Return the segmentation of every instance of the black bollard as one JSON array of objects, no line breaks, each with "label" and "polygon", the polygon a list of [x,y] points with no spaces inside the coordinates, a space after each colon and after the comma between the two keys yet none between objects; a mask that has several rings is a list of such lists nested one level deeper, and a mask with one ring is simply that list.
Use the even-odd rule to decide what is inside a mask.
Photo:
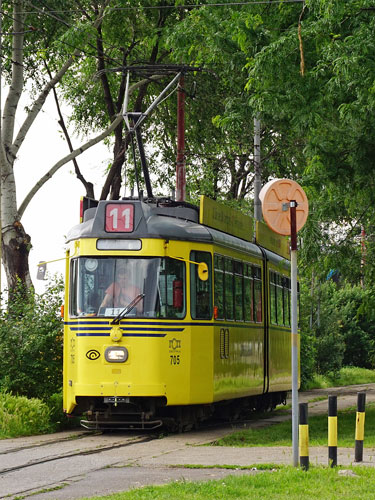
[{"label": "black bollard", "polygon": [[328,399],[328,456],[329,466],[333,467],[337,466],[337,396],[329,396]]},{"label": "black bollard", "polygon": [[308,403],[299,403],[299,445],[300,465],[302,469],[307,470],[309,469],[309,440],[308,417]]},{"label": "black bollard", "polygon": [[358,392],[357,395],[357,407],[356,420],[355,443],[355,462],[363,462],[363,450],[364,434],[365,414],[366,392]]}]

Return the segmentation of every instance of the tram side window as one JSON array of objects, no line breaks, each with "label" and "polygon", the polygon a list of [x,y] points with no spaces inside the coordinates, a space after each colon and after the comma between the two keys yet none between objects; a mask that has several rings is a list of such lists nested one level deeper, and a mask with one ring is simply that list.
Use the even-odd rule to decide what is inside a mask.
[{"label": "tram side window", "polygon": [[285,324],[284,321],[284,311],[283,290],[283,279],[281,275],[276,275],[277,280],[276,278],[277,283],[276,287],[277,297],[277,324],[282,326]]},{"label": "tram side window", "polygon": [[262,322],[263,311],[262,304],[262,283],[261,268],[253,266],[254,289],[254,293],[255,315],[255,322]]},{"label": "tram side window", "polygon": [[185,265],[183,262],[172,259],[161,259],[160,262],[158,277],[158,283],[159,299],[160,303],[158,316],[170,318],[181,318],[185,316],[185,299],[184,295],[185,283]]},{"label": "tram side window", "polygon": [[82,316],[80,315],[92,316],[96,314],[96,307],[95,274],[86,272],[86,271],[83,265],[83,259],[74,259],[71,263],[71,284],[70,307],[70,313],[74,316]]},{"label": "tram side window", "polygon": [[70,288],[71,292],[70,293],[69,310],[71,315],[77,315],[78,295],[79,295],[78,290],[77,282],[78,276],[78,260],[76,259],[71,261],[70,268]]},{"label": "tram side window", "polygon": [[270,270],[270,287],[271,323],[276,325],[285,326],[290,326],[290,278],[281,275]]},{"label": "tram side window", "polygon": [[253,290],[253,278],[252,267],[250,264],[244,263],[244,317],[245,321],[254,321],[254,303],[253,299],[254,295]]},{"label": "tram side window", "polygon": [[244,317],[244,306],[243,275],[243,263],[238,261],[233,261],[234,269],[234,273],[235,295],[235,321],[243,321]]},{"label": "tram side window", "polygon": [[225,258],[225,282],[224,293],[225,315],[226,319],[230,320],[234,320],[234,286],[233,261],[229,258]]},{"label": "tram side window", "polygon": [[277,313],[276,284],[276,275],[277,274],[272,271],[270,271],[270,307],[271,323],[276,325],[277,323]]},{"label": "tram side window", "polygon": [[216,308],[216,312],[215,319],[225,319],[224,308],[224,258],[219,255],[214,255],[214,267],[215,271],[214,280],[214,303]]},{"label": "tram side window", "polygon": [[285,277],[287,278],[284,278],[284,305],[285,325],[290,327],[291,323],[291,309],[290,311],[291,303],[291,285],[290,278]]},{"label": "tram side window", "polygon": [[210,252],[192,251],[190,255],[190,260],[197,262],[205,262],[208,267],[208,278],[205,282],[199,278],[198,271],[198,265],[194,264],[190,264],[191,303],[191,315],[193,319],[211,319],[212,315],[212,258]]}]

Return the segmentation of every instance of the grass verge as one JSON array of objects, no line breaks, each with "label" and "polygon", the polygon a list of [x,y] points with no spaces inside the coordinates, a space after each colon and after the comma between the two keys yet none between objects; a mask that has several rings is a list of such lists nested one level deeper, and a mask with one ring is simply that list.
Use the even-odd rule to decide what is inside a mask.
[{"label": "grass verge", "polygon": [[375,383],[375,371],[363,368],[353,367],[343,367],[338,374],[316,375],[303,387],[303,390],[307,390],[319,388],[326,388],[370,383]]},{"label": "grass verge", "polygon": [[[291,435],[292,422],[289,420],[284,422],[257,429],[247,429],[242,431],[238,431],[215,442],[214,445],[219,446],[235,446],[239,447],[270,446],[292,446]],[[338,447],[354,447],[355,440],[356,408],[338,412]],[[328,433],[328,418],[326,414],[325,416],[315,416],[309,418],[309,442],[310,446],[326,446]],[[365,416],[365,432],[364,447],[375,447],[375,405],[368,405]]]},{"label": "grass verge", "polygon": [[307,472],[291,467],[285,467],[276,470],[234,477],[228,476],[218,481],[198,482],[179,481],[163,486],[152,486],[117,494],[94,498],[104,500],[193,500],[229,500],[233,499],[280,500],[312,500],[318,498],[322,500],[345,499],[369,500],[374,498],[375,482],[374,468],[348,468],[345,473],[340,469],[313,467]]}]

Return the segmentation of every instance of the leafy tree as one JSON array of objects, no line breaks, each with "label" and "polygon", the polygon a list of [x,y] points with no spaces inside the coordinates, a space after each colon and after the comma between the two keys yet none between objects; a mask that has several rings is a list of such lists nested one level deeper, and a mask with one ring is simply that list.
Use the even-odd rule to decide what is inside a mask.
[{"label": "leafy tree", "polygon": [[[303,162],[299,162],[295,171],[313,201],[313,220],[320,222],[320,235],[315,244],[317,248],[331,248],[325,255],[327,262],[326,273],[332,265],[340,269],[342,274],[350,279],[358,279],[361,273],[360,264],[359,237],[362,225],[367,231],[373,219],[373,201],[374,116],[372,112],[374,105],[373,79],[374,69],[374,48],[372,40],[375,20],[373,2],[366,0],[347,2],[338,2],[334,0],[310,0],[299,17],[301,37],[299,41],[299,23],[297,19],[285,25],[283,30],[252,58],[248,62],[249,74],[248,85],[251,101],[262,116],[262,120],[278,134],[287,134],[297,138]],[[288,158],[295,158],[295,150],[286,147],[283,152]],[[304,60],[304,74],[301,74],[301,56]],[[367,267],[373,267],[372,262],[367,261]]]}]

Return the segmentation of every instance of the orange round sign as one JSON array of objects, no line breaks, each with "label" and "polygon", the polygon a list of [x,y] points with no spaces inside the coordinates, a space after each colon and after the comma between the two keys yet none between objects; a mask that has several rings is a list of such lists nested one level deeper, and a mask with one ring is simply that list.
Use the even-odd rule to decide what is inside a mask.
[{"label": "orange round sign", "polygon": [[262,203],[262,210],[265,221],[270,228],[275,232],[282,235],[291,235],[290,214],[290,210],[289,205],[290,201],[297,201],[296,216],[296,230],[298,231],[303,227],[306,222],[308,214],[308,202],[307,197],[304,191],[298,183],[289,179],[274,179],[265,184],[259,193],[259,197]]}]

